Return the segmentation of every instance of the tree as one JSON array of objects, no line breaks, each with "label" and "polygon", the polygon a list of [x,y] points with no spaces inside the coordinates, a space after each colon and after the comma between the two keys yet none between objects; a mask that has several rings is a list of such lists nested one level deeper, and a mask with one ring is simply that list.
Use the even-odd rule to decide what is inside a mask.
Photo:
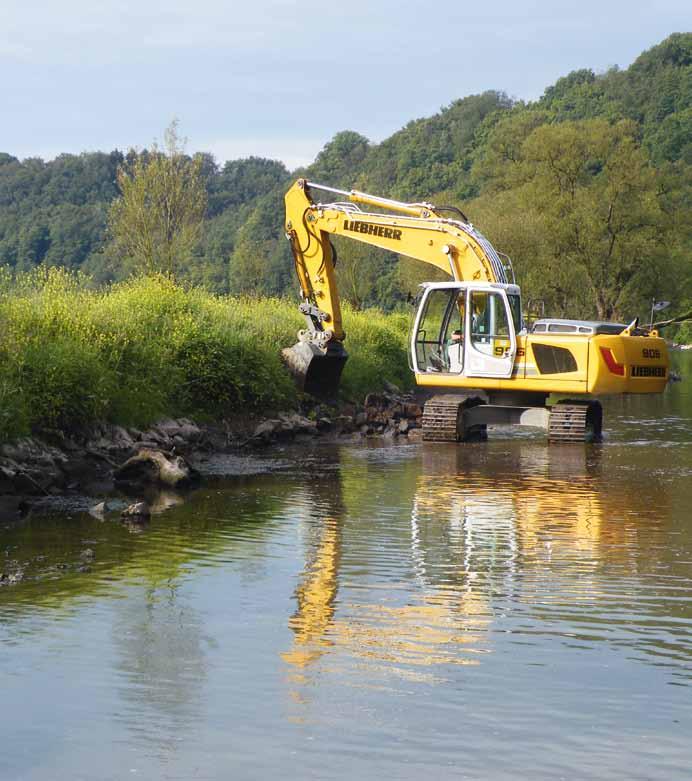
[{"label": "tree", "polygon": [[212,217],[228,210],[234,211],[278,188],[284,190],[291,178],[282,162],[258,157],[250,157],[243,159],[227,161],[220,172],[209,178],[209,215]]},{"label": "tree", "polygon": [[283,221],[284,209],[283,194],[281,190],[276,190],[260,198],[236,235],[234,246],[229,262],[229,291],[234,294],[253,295],[275,295],[283,293],[292,285],[297,286],[290,248],[284,234]]},{"label": "tree", "polygon": [[611,125],[601,119],[540,126],[533,130],[520,145],[515,162],[506,166],[499,178],[504,180],[508,190],[516,189],[513,199],[517,213],[523,215],[521,222],[534,225],[536,229],[535,252],[530,260],[533,269],[543,276],[547,287],[570,294],[577,300],[582,299],[585,288],[596,314],[603,319],[621,318],[658,291],[659,296],[661,279],[670,278],[667,266],[670,260],[669,219],[663,208],[661,177],[650,164],[645,152],[637,142],[635,125],[630,120]]},{"label": "tree", "polygon": [[[454,101],[433,116],[417,119],[376,145],[352,130],[337,134],[302,173],[312,180],[343,188],[352,187],[405,201],[422,199],[461,206],[499,248],[512,255],[527,296],[541,295],[553,313],[595,315],[597,311],[584,260],[578,261],[565,233],[578,214],[596,214],[595,209],[617,190],[611,222],[618,232],[607,268],[611,273],[630,248],[640,262],[624,273],[630,275],[617,304],[604,302],[604,308],[627,314],[649,293],[671,300],[682,297],[690,262],[690,172],[692,168],[692,33],[675,34],[643,54],[629,68],[598,73],[588,70],[574,71],[547,88],[542,99],[532,103],[515,102],[502,93],[488,92]],[[293,177],[281,162],[252,157],[219,165],[209,153],[186,157],[173,125],[173,154],[165,147],[161,150],[61,155],[47,162],[35,157],[21,160],[0,151],[0,262],[21,271],[42,264],[82,268],[101,282],[124,278],[132,267],[174,269],[181,280],[223,291],[281,293],[297,288],[289,250],[283,234],[283,195]],[[190,239],[196,232],[200,240],[171,243],[164,226],[158,223],[156,188],[132,181],[139,172],[154,181],[177,162],[184,171],[195,170],[206,188],[207,205],[204,229],[182,230]],[[352,277],[361,290],[353,298],[389,308],[432,272],[424,265],[403,258],[379,271],[366,293],[361,277]],[[543,137],[561,159],[583,157],[572,205],[550,176],[550,164],[539,145]],[[573,124],[596,118],[612,129],[623,119],[635,123],[613,147],[596,142],[596,124]],[[147,253],[129,247],[128,233],[141,229],[150,234]],[[125,219],[125,191],[128,187],[142,208]],[[599,223],[596,218],[581,225],[582,239],[595,240]],[[646,234],[665,236],[666,243],[643,249]],[[619,146],[623,169],[603,164]],[[125,237],[115,241],[115,214],[120,209]],[[118,197],[108,237],[106,227],[111,202]],[[340,281],[346,277],[350,250],[345,250]],[[637,213],[656,224],[637,226]],[[195,189],[185,185],[181,191],[187,201]],[[650,199],[638,202],[634,194],[652,193]],[[633,209],[628,214],[622,210],[631,196]],[[652,170],[641,147],[648,152],[656,169]],[[546,136],[531,135],[543,126]]]},{"label": "tree", "polygon": [[342,131],[335,135],[318,154],[315,160],[308,169],[308,175],[311,180],[327,184],[334,187],[353,187],[355,172],[361,169],[369,149],[369,142],[367,138],[353,131]]},{"label": "tree", "polygon": [[129,154],[127,160],[118,169],[117,180],[121,195],[111,205],[109,216],[109,231],[113,247],[119,255],[137,270],[148,273],[155,272],[173,274],[189,260],[202,232],[207,202],[205,183],[201,173],[203,160],[201,156],[191,158],[184,154],[184,143],[178,136],[176,120],[165,130],[163,151],[155,143],[152,150]]},{"label": "tree", "polygon": [[356,309],[361,309],[368,305],[378,304],[387,306],[387,302],[375,301],[379,281],[383,278],[389,268],[395,264],[395,257],[387,251],[345,238],[339,238],[333,237],[337,255],[336,275],[341,297],[348,302]]}]

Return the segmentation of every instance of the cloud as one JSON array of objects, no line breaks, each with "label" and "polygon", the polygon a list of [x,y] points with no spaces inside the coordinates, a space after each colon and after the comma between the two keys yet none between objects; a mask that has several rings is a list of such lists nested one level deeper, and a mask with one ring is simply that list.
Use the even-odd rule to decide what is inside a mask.
[{"label": "cloud", "polygon": [[31,48],[22,44],[0,39],[0,59],[27,60],[31,57],[33,52]]}]

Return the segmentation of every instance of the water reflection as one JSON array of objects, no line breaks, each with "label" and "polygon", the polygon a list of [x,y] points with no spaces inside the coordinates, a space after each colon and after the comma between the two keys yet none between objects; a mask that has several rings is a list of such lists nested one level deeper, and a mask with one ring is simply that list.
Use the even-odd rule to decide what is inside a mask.
[{"label": "water reflection", "polygon": [[[434,683],[447,677],[449,665],[477,664],[501,642],[539,643],[541,637],[585,648],[600,644],[631,649],[637,659],[672,665],[677,678],[689,681],[692,646],[689,619],[682,624],[671,613],[691,618],[686,579],[679,580],[667,548],[671,510],[670,481],[652,480],[642,487],[640,475],[604,463],[603,449],[511,442],[500,448],[443,446],[422,448],[410,467],[400,466],[400,480],[392,485],[391,462],[382,458],[388,469],[373,468],[376,458],[368,458],[367,480],[375,505],[357,505],[358,518],[350,516],[345,508],[355,506],[340,476],[313,489],[312,512],[304,521],[310,529],[306,564],[295,596],[298,609],[288,622],[293,634],[292,647],[281,656],[294,670],[291,680],[293,687],[316,683],[328,671],[346,679],[354,668],[366,679],[395,676]],[[380,547],[365,553],[357,535],[372,533],[358,526],[369,512],[372,527],[395,511],[377,504],[378,484],[388,481],[390,492],[401,491],[400,504],[408,507],[409,536],[402,547],[399,526],[389,523]],[[351,582],[354,567],[367,570],[366,557],[377,560],[373,566],[388,578],[361,576],[356,589]],[[392,583],[392,567],[411,572],[411,582]],[[649,575],[653,569],[666,593],[651,589]],[[400,559],[393,566],[388,551],[398,551]],[[305,693],[294,692],[294,698],[304,701]]]},{"label": "water reflection", "polygon": [[136,743],[149,743],[161,757],[169,757],[180,743],[188,739],[191,729],[197,724],[202,702],[207,668],[203,643],[203,623],[190,603],[179,595],[179,587],[172,581],[161,585],[152,583],[148,588],[133,588],[127,600],[118,600],[113,629],[113,646],[117,656],[114,666],[118,674],[118,688],[123,707],[116,715]]},{"label": "water reflection", "polygon": [[[639,477],[604,470],[600,450],[540,447],[511,448],[493,457],[491,469],[473,462],[473,455],[461,449],[423,451],[423,465],[414,500],[413,525],[425,528],[416,534],[449,534],[452,529],[464,530],[457,545],[430,540],[427,548],[439,555],[462,545],[466,565],[479,575],[489,576],[496,571],[510,572],[525,583],[535,577],[542,567],[550,568],[559,583],[561,576],[579,577],[580,588],[586,588],[588,576],[615,565],[634,566],[663,552],[671,504],[668,482],[653,480],[642,485]],[[443,573],[454,569],[451,563]]]},{"label": "water reflection", "polygon": [[292,699],[303,704],[307,703],[309,686],[315,684],[316,665],[326,653],[337,654],[343,665],[360,669],[361,662],[385,674],[413,680],[436,680],[418,668],[436,665],[476,663],[471,655],[465,657],[459,650],[460,645],[468,645],[471,654],[481,651],[479,635],[488,623],[486,603],[479,600],[474,588],[448,588],[442,584],[423,583],[413,600],[405,587],[398,591],[371,585],[377,600],[349,599],[341,608],[341,615],[337,618],[337,594],[340,584],[340,565],[344,540],[343,528],[347,521],[341,478],[337,475],[333,481],[315,483],[311,488],[310,506],[313,510],[305,521],[308,525],[306,563],[295,594],[297,609],[288,621],[294,637],[291,648],[280,656],[293,670],[290,679]]},{"label": "water reflection", "polygon": [[0,777],[39,781],[57,778],[252,778],[278,774],[301,778],[450,776],[461,771],[471,778],[621,778],[636,767],[640,778],[687,778],[692,759],[689,736],[692,719],[692,460],[691,395],[682,405],[681,385],[658,400],[617,400],[608,413],[609,436],[601,447],[549,447],[529,437],[502,436],[478,446],[361,446],[301,449],[282,473],[207,483],[180,505],[154,515],[142,534],[131,534],[116,517],[102,521],[84,515],[32,517],[1,531],[5,556],[25,569],[23,582],[0,589],[0,673],[3,707]]},{"label": "water reflection", "polygon": [[[308,525],[306,547],[306,562],[302,577],[295,594],[298,609],[288,622],[294,635],[291,650],[281,654],[284,661],[301,671],[320,658],[332,642],[326,637],[333,623],[337,590],[343,516],[343,505],[341,499],[341,482],[338,475],[334,482],[318,481],[309,483],[301,502],[303,506],[312,508],[311,514],[315,523]],[[294,680],[301,682],[304,678],[297,676]]]},{"label": "water reflection", "polygon": [[[492,467],[475,461],[472,450],[445,448],[423,451],[423,465],[413,504],[412,527],[421,569],[429,580],[449,583],[461,577],[472,582],[491,607],[495,630],[509,633],[515,641],[537,644],[550,637],[586,648],[599,644],[630,648],[639,660],[663,656],[676,668],[676,675],[688,678],[692,648],[689,622],[681,626],[677,617],[682,613],[690,617],[686,570],[681,580],[667,546],[671,510],[670,481],[654,480],[642,485],[638,475],[613,469],[612,463],[603,469],[602,450],[585,448],[569,449],[525,445],[492,454]],[[655,571],[657,586],[652,588],[651,573]]]}]

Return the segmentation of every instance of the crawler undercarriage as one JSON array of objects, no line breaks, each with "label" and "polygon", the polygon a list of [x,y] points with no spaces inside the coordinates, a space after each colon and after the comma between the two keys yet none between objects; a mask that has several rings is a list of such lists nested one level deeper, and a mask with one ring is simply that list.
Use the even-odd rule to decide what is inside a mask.
[{"label": "crawler undercarriage", "polygon": [[425,403],[422,424],[424,441],[468,442],[487,439],[487,425],[520,425],[546,429],[549,441],[558,442],[589,442],[600,441],[602,434],[602,407],[598,401],[559,401],[551,406],[544,405],[539,406],[498,403],[482,390],[470,391],[460,394],[442,394],[433,396]]}]

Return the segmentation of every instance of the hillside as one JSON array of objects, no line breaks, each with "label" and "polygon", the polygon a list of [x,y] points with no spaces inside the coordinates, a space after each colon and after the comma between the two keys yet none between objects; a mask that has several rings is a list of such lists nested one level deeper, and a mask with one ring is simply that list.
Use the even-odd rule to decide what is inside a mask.
[{"label": "hillside", "polygon": [[[280,162],[257,158],[231,161],[220,167],[209,154],[202,157],[208,195],[207,230],[182,276],[218,292],[281,294],[294,288],[293,271],[282,228],[282,194],[297,173],[338,186],[352,186],[403,199],[440,198],[461,207],[500,248],[512,255],[528,294],[545,298],[554,311],[621,317],[633,311],[643,314],[651,297],[670,297],[680,309],[690,297],[690,172],[692,168],[692,33],[675,34],[641,55],[629,68],[597,74],[587,69],[572,72],[548,87],[538,102],[515,102],[500,91],[458,99],[432,117],[416,119],[378,145],[348,130],[334,136],[305,171],[289,172]],[[51,162],[0,155],[0,264],[22,272],[41,265],[81,269],[100,281],[120,278],[121,270],[103,249],[108,206],[117,193],[114,174],[127,155],[115,152],[60,156]],[[357,306],[376,304],[391,309],[426,273],[415,264],[341,244],[340,254],[343,272],[344,292]],[[557,160],[573,173],[570,196],[554,170]],[[588,235],[575,241],[573,233],[588,225]],[[600,225],[599,209],[609,215]]]}]

